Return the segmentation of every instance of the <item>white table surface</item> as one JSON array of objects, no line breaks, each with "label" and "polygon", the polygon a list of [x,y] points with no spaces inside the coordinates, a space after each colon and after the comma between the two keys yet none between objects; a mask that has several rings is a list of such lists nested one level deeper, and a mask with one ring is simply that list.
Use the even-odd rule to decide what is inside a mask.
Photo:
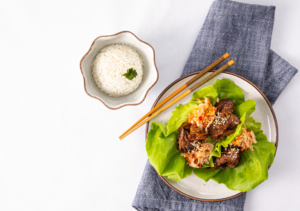
[{"label": "white table surface", "polygon": [[[165,87],[180,76],[198,33],[205,19],[212,0],[124,1],[78,1],[54,0],[46,2],[29,0],[25,1],[2,1],[0,9],[0,50],[1,66],[0,89],[0,210],[28,210],[32,211],[65,210],[77,211],[86,210],[134,210],[131,206],[147,159],[145,148],[145,125],[123,141],[119,141],[118,136],[150,109],[156,98]],[[158,82],[150,91],[144,102],[140,106],[122,108],[114,111],[108,109],[98,101],[86,95],[83,88],[83,81],[79,67],[79,61],[89,48],[90,44],[97,36],[111,34],[128,29],[155,48],[156,56],[156,63],[160,74]],[[269,179],[258,187],[248,193],[245,206],[245,211],[286,210],[299,210],[298,190],[300,183],[299,177],[300,169],[298,165],[300,145],[299,136],[300,98],[300,74],[297,74],[285,89],[274,106],[279,125],[279,146],[274,163],[269,172]],[[272,43],[272,49],[300,70],[300,2],[296,0],[239,0],[243,2],[277,6]]]}]

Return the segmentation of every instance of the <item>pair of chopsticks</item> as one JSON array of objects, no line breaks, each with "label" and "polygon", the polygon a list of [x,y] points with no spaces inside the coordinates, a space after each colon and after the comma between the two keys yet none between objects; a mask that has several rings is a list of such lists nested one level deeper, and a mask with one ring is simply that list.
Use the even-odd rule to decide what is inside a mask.
[{"label": "pair of chopsticks", "polygon": [[206,73],[211,70],[230,56],[229,53],[225,54],[210,65],[191,79],[165,99],[152,109],[133,125],[120,136],[119,139],[121,140],[128,135],[140,127],[171,106],[183,98],[197,89],[205,83],[235,63],[234,60],[231,60],[220,68],[199,82],[167,104],[159,110],[157,112],[153,113],[155,111],[167,102],[194,82]]}]

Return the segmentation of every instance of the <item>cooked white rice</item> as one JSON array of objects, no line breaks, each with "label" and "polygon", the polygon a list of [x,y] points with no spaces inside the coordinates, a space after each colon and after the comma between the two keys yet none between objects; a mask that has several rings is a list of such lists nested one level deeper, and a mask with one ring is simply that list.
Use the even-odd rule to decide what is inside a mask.
[{"label": "cooked white rice", "polygon": [[[117,97],[127,95],[137,89],[140,84],[142,80],[143,74],[143,62],[141,58],[137,52],[132,48],[126,45],[122,44],[115,44],[106,47],[101,50],[94,60],[92,69],[93,69],[92,74],[97,85],[102,91],[111,96]],[[123,74],[127,73],[127,70],[131,68],[136,69],[137,76],[131,80],[127,79]]]}]

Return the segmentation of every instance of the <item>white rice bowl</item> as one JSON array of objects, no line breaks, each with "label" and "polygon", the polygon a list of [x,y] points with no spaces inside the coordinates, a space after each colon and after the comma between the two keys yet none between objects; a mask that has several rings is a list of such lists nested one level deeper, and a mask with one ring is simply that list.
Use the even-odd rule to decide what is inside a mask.
[{"label": "white rice bowl", "polygon": [[[101,50],[94,60],[92,70],[92,74],[95,81],[98,87],[104,92],[110,96],[118,97],[122,96],[127,95],[136,90],[142,81],[143,75],[143,62],[141,58],[137,52],[132,48],[126,45],[122,44],[115,44],[106,47]],[[137,76],[131,80],[127,79],[124,75],[130,67],[137,71]]]}]

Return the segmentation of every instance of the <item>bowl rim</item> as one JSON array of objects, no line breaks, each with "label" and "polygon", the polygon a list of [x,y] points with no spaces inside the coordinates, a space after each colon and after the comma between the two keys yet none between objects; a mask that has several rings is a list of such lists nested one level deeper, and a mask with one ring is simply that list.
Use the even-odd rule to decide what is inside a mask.
[{"label": "bowl rim", "polygon": [[[155,58],[155,51],[153,47],[148,43],[140,39],[133,33],[129,31],[120,31],[120,32],[110,35],[105,35],[99,36],[95,38],[86,54],[81,58],[79,66],[80,66],[81,73],[83,78],[84,85],[84,89],[87,95],[93,98],[98,100],[108,108],[112,110],[116,110],[121,108],[125,106],[133,106],[141,104],[145,99],[149,91],[157,82],[159,78],[159,73],[156,65]],[[84,58],[88,55],[96,41],[97,40],[100,38],[108,37],[112,37],[123,33],[129,33],[134,36],[137,40],[138,41],[147,45],[152,49],[153,53],[153,59],[154,65],[157,75],[156,79],[152,85],[148,88],[143,98],[140,102],[136,103],[129,104],[125,104],[114,108],[110,107],[99,98],[96,97],[89,94],[86,89],[86,83],[82,68],[82,62]]]},{"label": "bowl rim", "polygon": [[[260,93],[267,103],[270,109],[273,116],[276,130],[276,142],[275,144],[276,150],[275,149],[274,160],[275,158],[278,146],[279,138],[278,124],[276,116],[273,108],[271,104],[267,98],[261,90],[253,83],[249,80],[235,73],[230,72],[226,71],[221,72],[223,73],[235,76],[247,82],[251,85]],[[154,167],[154,169],[158,175],[165,183],[167,185],[171,188],[178,193],[191,199],[198,200],[196,201],[214,202],[223,201],[231,199],[241,195],[246,192],[241,192],[236,194],[232,196],[219,199],[204,199],[191,196],[185,193],[184,193],[173,186],[162,176],[158,174],[157,170]],[[199,70],[188,74],[181,77],[174,81],[170,84],[162,91],[153,104],[154,105],[150,108],[154,108],[160,99],[173,85],[189,76],[195,75],[202,71],[203,70]],[[146,125],[145,132],[145,138],[147,141],[147,137],[149,126],[149,120]],[[208,72],[213,72],[216,70],[211,70]],[[270,169],[271,165],[267,168]]]}]

